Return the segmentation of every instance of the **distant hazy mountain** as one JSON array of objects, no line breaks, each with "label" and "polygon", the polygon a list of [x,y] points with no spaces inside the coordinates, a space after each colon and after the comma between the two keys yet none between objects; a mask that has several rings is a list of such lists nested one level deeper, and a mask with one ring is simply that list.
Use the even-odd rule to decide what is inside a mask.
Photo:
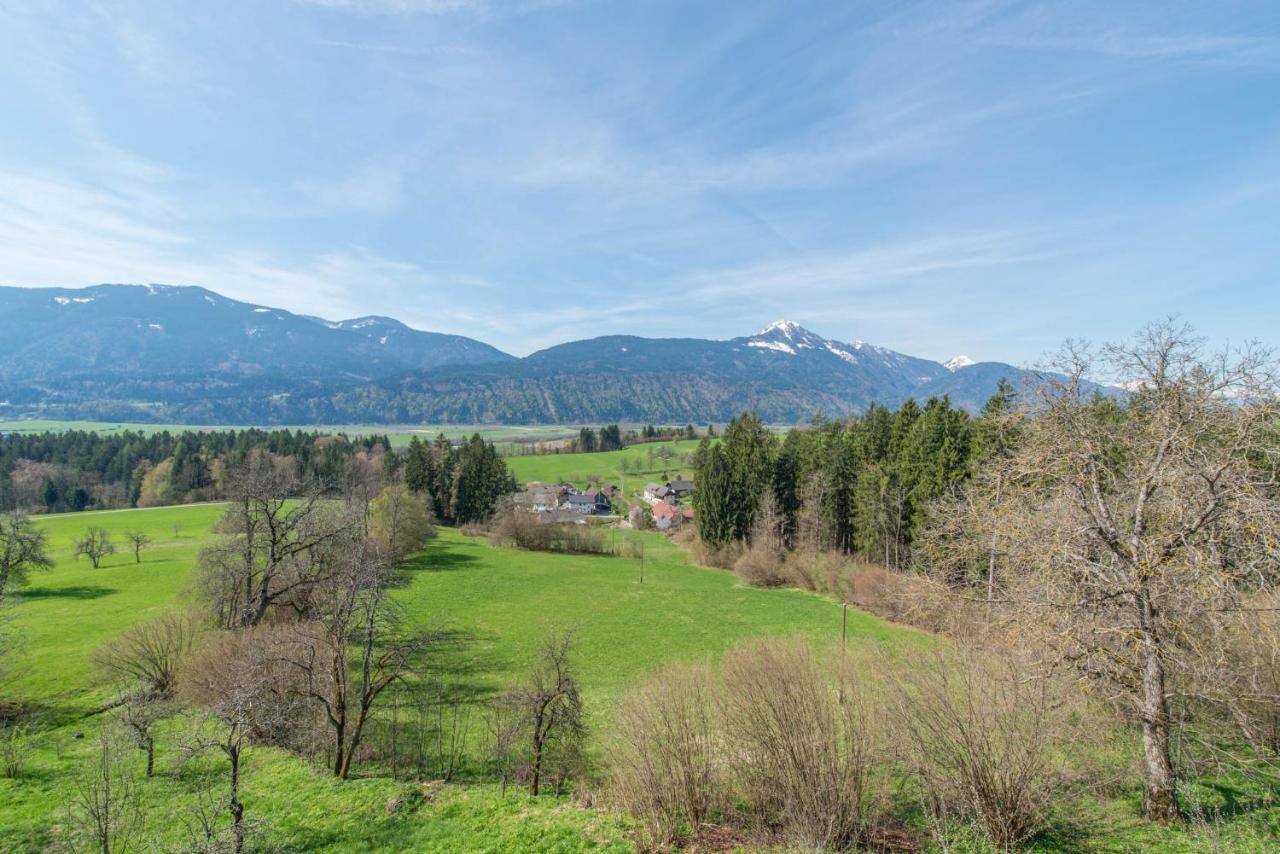
[{"label": "distant hazy mountain", "polygon": [[[671,423],[723,421],[748,408],[772,423],[805,421],[819,411],[835,417],[861,412],[873,401],[895,406],[910,396],[925,398],[969,372],[860,342],[846,343],[826,339],[791,322],[778,321],[755,335],[726,341],[609,336],[557,345],[515,362],[465,369],[453,368],[413,373],[321,394],[297,397],[264,411],[261,417],[288,420],[283,411],[310,421],[368,420],[382,413],[399,422],[504,423],[642,421]],[[1016,384],[1026,376],[1013,366],[1002,365],[992,374],[982,371],[974,384],[955,384],[971,409],[980,408],[1003,376]]]},{"label": "distant hazy mountain", "polygon": [[74,378],[95,377],[108,381],[126,378],[149,379],[190,375],[227,378],[274,377],[330,381],[343,375],[355,381],[444,365],[508,361],[513,358],[487,345],[464,337],[417,331],[391,319],[369,318],[334,323],[297,315],[284,310],[240,302],[197,287],[102,285],[83,289],[52,289],[0,288],[0,380],[65,382]]},{"label": "distant hazy mountain", "polygon": [[820,411],[835,417],[859,412],[874,401],[894,406],[906,398],[949,394],[956,403],[975,410],[989,397],[1001,377],[1017,384],[1027,376],[1013,366],[956,358],[944,365],[861,342],[847,343],[827,339],[785,320],[752,335],[724,341],[610,336],[566,343],[517,359],[471,338],[418,331],[386,316],[330,321],[236,301],[196,287],[104,285],[80,290],[0,288],[0,414],[229,424],[316,423],[577,423],[633,421],[661,423],[723,421],[748,408],[770,422],[804,422]]}]

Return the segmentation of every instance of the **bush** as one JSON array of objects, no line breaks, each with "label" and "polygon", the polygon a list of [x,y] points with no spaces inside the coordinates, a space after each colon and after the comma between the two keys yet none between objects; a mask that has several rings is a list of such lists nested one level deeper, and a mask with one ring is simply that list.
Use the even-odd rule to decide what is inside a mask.
[{"label": "bush", "polygon": [[32,750],[28,728],[21,725],[11,724],[0,726],[0,777],[15,779],[23,774]]},{"label": "bush", "polygon": [[854,695],[841,704],[809,647],[800,641],[749,643],[727,654],[722,669],[722,705],[727,739],[734,745],[731,756],[746,799],[757,817],[801,845],[817,848],[839,848],[855,844],[867,830],[871,801],[871,769],[872,743],[860,699]]},{"label": "bush", "polygon": [[625,696],[616,719],[618,734],[612,758],[609,792],[613,800],[642,822],[650,845],[665,846],[694,833],[708,819],[724,796],[722,743],[713,714],[713,676],[706,666],[675,665],[660,671]]},{"label": "bush", "polygon": [[602,555],[613,554],[610,544],[602,529],[589,524],[541,522],[534,514],[512,509],[499,516],[495,521],[490,532],[490,539],[496,545],[520,548],[525,550],[572,554],[587,554]]},{"label": "bush", "polygon": [[996,847],[1013,847],[1042,828],[1047,807],[1066,779],[1056,762],[1062,748],[1075,742],[1069,731],[1067,709],[1050,680],[1030,678],[1007,661],[993,662],[964,651],[953,654],[939,653],[924,661],[896,669],[894,682],[898,708],[894,718],[899,722],[906,761],[921,783],[924,804],[939,826],[945,826],[954,815],[973,820]]},{"label": "bush", "polygon": [[758,587],[779,587],[790,583],[791,579],[781,555],[765,549],[752,548],[741,555],[733,564],[733,569],[736,574],[750,585]]}]

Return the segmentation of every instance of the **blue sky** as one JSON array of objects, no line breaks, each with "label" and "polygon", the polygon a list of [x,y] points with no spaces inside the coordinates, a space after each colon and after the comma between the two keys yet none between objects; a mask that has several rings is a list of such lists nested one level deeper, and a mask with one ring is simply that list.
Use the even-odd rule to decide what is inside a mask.
[{"label": "blue sky", "polygon": [[473,335],[519,355],[563,340],[619,332],[656,336],[734,337],[786,316],[834,339],[862,339],[917,355],[1033,362],[1066,337],[1117,338],[1162,315],[1178,312],[1214,341],[1280,341],[1280,3],[1012,3],[371,0],[57,3],[0,1],[0,284],[81,286],[101,282],[196,283],[238,298],[336,318],[378,312],[422,328]]}]

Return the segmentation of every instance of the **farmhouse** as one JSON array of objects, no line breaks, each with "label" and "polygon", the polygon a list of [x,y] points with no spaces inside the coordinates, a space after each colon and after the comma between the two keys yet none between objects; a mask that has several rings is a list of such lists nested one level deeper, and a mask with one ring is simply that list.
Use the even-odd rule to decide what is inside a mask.
[{"label": "farmhouse", "polygon": [[567,496],[561,506],[562,509],[589,515],[608,515],[612,509],[608,497],[601,492],[593,490],[594,494],[582,493]]},{"label": "farmhouse", "polygon": [[666,486],[670,492],[675,498],[680,499],[685,498],[691,495],[693,490],[693,482],[685,480],[674,480],[667,483]]},{"label": "farmhouse", "polygon": [[667,486],[654,483],[650,483],[645,486],[643,494],[644,500],[652,505],[656,505],[658,502],[665,501],[670,494],[670,490]]},{"label": "farmhouse", "polygon": [[659,501],[652,506],[652,511],[655,528],[660,531],[666,531],[678,526],[684,519],[682,510],[665,501]]}]

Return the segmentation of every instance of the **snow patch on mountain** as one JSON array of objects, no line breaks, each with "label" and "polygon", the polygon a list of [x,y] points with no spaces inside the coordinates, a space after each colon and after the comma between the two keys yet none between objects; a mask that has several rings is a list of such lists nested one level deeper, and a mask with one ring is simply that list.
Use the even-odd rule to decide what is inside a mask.
[{"label": "snow patch on mountain", "polygon": [[[858,360],[855,355],[834,342],[828,341],[825,345],[827,350],[850,364],[857,364]],[[857,344],[854,348],[857,349]]]},{"label": "snow patch on mountain", "polygon": [[768,341],[754,340],[748,342],[748,346],[757,348],[768,349],[786,353],[790,355],[796,355],[796,350],[791,346],[785,343],[777,341]]},{"label": "snow patch on mountain", "polygon": [[961,368],[974,365],[977,362],[964,355],[958,355],[944,363],[944,367],[953,372]]}]

